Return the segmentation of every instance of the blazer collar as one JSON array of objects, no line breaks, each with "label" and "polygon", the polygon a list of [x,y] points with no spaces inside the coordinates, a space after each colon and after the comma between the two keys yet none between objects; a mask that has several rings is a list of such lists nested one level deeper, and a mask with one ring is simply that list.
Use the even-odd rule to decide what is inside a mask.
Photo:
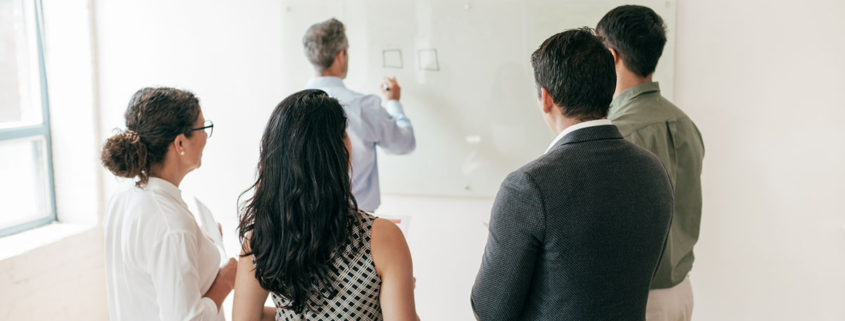
[{"label": "blazer collar", "polygon": [[564,145],[590,141],[606,140],[613,139],[622,139],[623,137],[621,133],[615,125],[602,125],[592,127],[584,128],[574,131],[561,138],[560,140],[550,151],[557,149]]}]

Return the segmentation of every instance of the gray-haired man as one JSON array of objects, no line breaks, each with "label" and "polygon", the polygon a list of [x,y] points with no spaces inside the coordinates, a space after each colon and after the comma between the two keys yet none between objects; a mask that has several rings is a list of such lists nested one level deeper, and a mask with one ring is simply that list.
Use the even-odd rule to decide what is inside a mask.
[{"label": "gray-haired man", "polygon": [[410,121],[404,114],[400,99],[401,89],[393,77],[379,85],[383,99],[387,102],[383,109],[381,99],[375,95],[366,95],[355,92],[345,87],[343,81],[347,74],[349,60],[348,51],[349,47],[344,25],[339,21],[333,18],[326,21],[315,24],[310,27],[303,38],[303,43],[306,56],[315,68],[316,76],[307,83],[306,88],[324,90],[342,104],[348,116],[348,130],[352,143],[352,191],[358,203],[359,208],[368,212],[374,211],[380,204],[380,192],[376,153],[377,144],[384,151],[391,154],[406,154],[415,150],[415,138]]}]

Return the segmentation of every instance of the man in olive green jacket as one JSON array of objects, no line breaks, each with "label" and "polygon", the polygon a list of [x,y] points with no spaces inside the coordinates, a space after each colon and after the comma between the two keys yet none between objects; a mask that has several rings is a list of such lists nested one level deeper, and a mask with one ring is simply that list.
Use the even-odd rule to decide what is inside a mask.
[{"label": "man in olive green jacket", "polygon": [[674,188],[675,198],[673,220],[664,254],[651,285],[646,314],[647,321],[673,321],[690,320],[693,307],[692,289],[688,276],[694,261],[693,248],[699,237],[702,203],[701,178],[704,147],[700,132],[694,123],[683,111],[661,96],[658,83],[652,81],[652,76],[666,43],[665,26],[661,17],[647,7],[627,5],[615,8],[605,15],[596,28],[613,54],[616,63],[617,86],[608,117],[619,129],[625,139],[656,154],[664,164]]}]

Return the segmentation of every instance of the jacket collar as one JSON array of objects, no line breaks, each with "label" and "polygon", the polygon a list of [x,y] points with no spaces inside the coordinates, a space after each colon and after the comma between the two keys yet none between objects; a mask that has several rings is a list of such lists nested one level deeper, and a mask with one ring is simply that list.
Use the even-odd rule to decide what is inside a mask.
[{"label": "jacket collar", "polygon": [[572,132],[561,138],[559,142],[549,150],[551,151],[555,150],[565,145],[578,143],[582,142],[603,140],[616,139],[622,139],[623,137],[621,133],[615,125],[600,125],[602,126],[597,126],[580,129]]}]

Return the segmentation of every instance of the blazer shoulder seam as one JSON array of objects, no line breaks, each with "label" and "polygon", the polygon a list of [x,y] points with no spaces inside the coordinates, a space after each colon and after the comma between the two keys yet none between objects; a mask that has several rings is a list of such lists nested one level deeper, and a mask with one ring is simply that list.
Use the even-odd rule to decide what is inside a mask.
[{"label": "blazer shoulder seam", "polygon": [[525,170],[523,172],[527,179],[530,188],[536,192],[540,202],[540,206],[541,216],[543,220],[541,227],[542,229],[542,233],[540,241],[544,241],[546,236],[546,222],[547,222],[545,201],[543,197],[543,194],[533,177],[529,171]]}]

